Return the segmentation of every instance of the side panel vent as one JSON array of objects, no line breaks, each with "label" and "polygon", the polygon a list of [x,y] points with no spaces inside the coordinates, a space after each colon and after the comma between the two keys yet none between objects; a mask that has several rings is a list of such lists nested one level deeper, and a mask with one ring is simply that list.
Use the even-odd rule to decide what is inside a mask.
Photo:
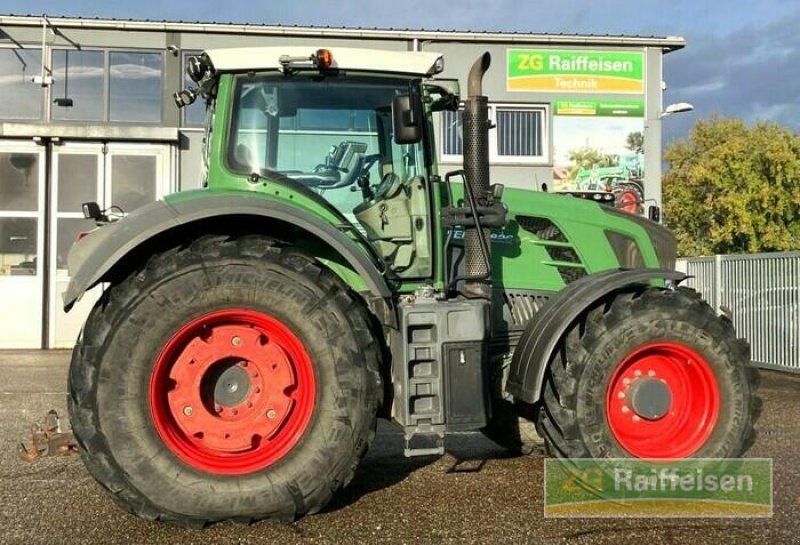
[{"label": "side panel vent", "polygon": [[557,267],[559,273],[563,281],[567,284],[571,283],[583,277],[587,274],[585,269],[581,267]]},{"label": "side panel vent", "polygon": [[552,260],[556,261],[572,263],[581,263],[581,261],[574,249],[569,247],[557,246],[547,246],[546,250]]},{"label": "side panel vent", "polygon": [[567,239],[560,229],[550,219],[541,217],[518,215],[515,219],[524,230],[532,233],[542,240],[557,242],[568,242]]}]

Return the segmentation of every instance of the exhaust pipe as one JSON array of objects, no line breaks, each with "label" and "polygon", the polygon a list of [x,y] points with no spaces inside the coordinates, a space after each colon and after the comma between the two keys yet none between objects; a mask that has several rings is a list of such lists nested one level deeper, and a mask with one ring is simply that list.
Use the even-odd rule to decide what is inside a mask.
[{"label": "exhaust pipe", "polygon": [[[476,198],[478,206],[488,205],[489,183],[489,126],[488,97],[482,94],[482,80],[491,63],[491,55],[487,52],[477,59],[469,71],[468,80],[468,96],[464,106],[463,119],[463,165],[466,181]],[[490,298],[490,285],[489,270],[482,254],[478,230],[474,227],[465,230],[465,272],[468,279],[464,285],[465,296]],[[490,231],[487,227],[483,229],[484,240],[489,241]],[[491,245],[487,244],[490,253]]]}]

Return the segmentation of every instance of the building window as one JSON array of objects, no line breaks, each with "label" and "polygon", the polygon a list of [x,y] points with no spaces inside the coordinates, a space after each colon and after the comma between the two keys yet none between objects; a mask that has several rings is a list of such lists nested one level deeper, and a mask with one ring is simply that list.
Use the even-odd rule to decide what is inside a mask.
[{"label": "building window", "polygon": [[52,119],[60,121],[64,120],[103,121],[105,109],[104,95],[105,83],[105,55],[103,51],[53,50],[52,74],[54,80],[52,90]]},{"label": "building window", "polygon": [[163,74],[163,62],[161,53],[129,52],[111,51],[109,63],[110,87],[110,121],[135,122],[160,122]]},{"label": "building window", "polygon": [[42,105],[43,101],[41,87],[33,81],[34,77],[41,75],[41,49],[1,48],[0,53],[0,72],[3,76],[0,81],[0,119],[40,119],[42,115]]},{"label": "building window", "polygon": [[[547,105],[517,105],[491,104],[489,108],[490,120],[494,127],[489,134],[490,164],[547,164],[549,160],[549,149],[547,143]],[[462,138],[462,110],[457,112],[447,111],[441,113],[441,142],[440,146],[442,162],[462,162],[463,147]]]},{"label": "building window", "polygon": [[462,136],[463,132],[462,113],[459,109],[459,112],[447,111],[442,111],[442,152],[443,156],[461,157],[463,151],[463,147]]},{"label": "building window", "polygon": [[540,158],[544,156],[543,141],[544,109],[510,109],[497,107],[496,111],[497,157]]},{"label": "building window", "polygon": [[158,123],[162,121],[163,73],[163,57],[161,53],[154,52],[54,49],[52,55],[52,73],[54,81],[51,91],[51,119],[55,121],[136,122],[143,123]]}]

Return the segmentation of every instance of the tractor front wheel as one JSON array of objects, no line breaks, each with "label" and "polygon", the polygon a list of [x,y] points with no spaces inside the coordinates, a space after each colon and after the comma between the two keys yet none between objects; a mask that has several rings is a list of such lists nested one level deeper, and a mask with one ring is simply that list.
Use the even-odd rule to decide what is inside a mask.
[{"label": "tractor front wheel", "polygon": [[756,396],[758,377],[756,369],[750,365],[748,343],[736,338],[730,321],[719,316],[692,290],[679,288],[675,290],[646,289],[638,293],[624,293],[593,308],[572,327],[550,365],[537,418],[539,432],[545,437],[550,451],[558,457],[582,458],[631,457],[654,459],[701,457],[706,458],[739,457],[754,441],[754,423],[760,411],[760,401]]},{"label": "tractor front wheel", "polygon": [[222,520],[252,521],[267,518],[287,521],[322,508],[336,490],[348,483],[374,435],[380,382],[378,349],[367,312],[360,300],[333,274],[307,255],[262,236],[206,236],[188,245],[153,256],[143,268],[108,289],[92,311],[73,354],[70,370],[70,415],[83,460],[89,471],[123,508],[142,517],[195,527]]}]

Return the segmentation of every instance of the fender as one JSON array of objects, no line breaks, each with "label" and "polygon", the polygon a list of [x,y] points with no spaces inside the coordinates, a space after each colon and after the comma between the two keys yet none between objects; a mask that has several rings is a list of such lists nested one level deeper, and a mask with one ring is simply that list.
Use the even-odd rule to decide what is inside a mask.
[{"label": "fender", "polygon": [[506,390],[517,399],[529,403],[535,403],[540,399],[545,373],[555,349],[571,324],[588,308],[599,299],[610,293],[627,287],[645,285],[654,280],[670,280],[678,283],[687,278],[685,274],[672,270],[671,269],[610,270],[586,276],[570,284],[548,302],[526,327],[513,354]]},{"label": "fender", "polygon": [[345,259],[362,278],[373,295],[384,299],[391,297],[391,292],[384,278],[370,258],[357,244],[334,225],[317,216],[298,207],[262,198],[254,198],[252,194],[219,194],[187,199],[177,199],[173,202],[157,201],[138,209],[119,221],[104,226],[72,247],[68,259],[71,279],[63,298],[64,308],[67,312],[84,292],[103,280],[113,267],[138,247],[154,237],[171,229],[209,218],[227,216],[251,216],[268,218],[294,225],[316,236],[328,244]]}]

